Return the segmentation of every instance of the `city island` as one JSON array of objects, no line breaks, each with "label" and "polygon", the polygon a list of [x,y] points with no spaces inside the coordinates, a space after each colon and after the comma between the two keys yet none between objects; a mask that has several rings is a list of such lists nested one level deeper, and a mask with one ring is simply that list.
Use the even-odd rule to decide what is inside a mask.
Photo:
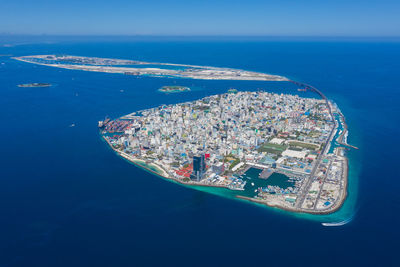
[{"label": "city island", "polygon": [[[329,214],[340,208],[346,198],[347,192],[348,161],[345,155],[345,147],[331,147],[336,135],[336,141],[346,146],[347,130],[343,116],[338,107],[325,99],[303,98],[296,95],[274,94],[262,91],[256,92],[244,92],[230,89],[229,93],[209,96],[195,101],[137,111],[117,119],[100,121],[99,125],[102,137],[119,155],[136,165],[164,178],[190,186],[222,187],[234,191],[238,198],[290,211],[317,214]],[[307,89],[312,90],[310,86],[304,85]]]},{"label": "city island", "polygon": [[348,169],[348,160],[346,156],[346,150],[357,147],[347,144],[348,131],[345,118],[336,104],[328,100],[322,92],[312,86],[288,79],[282,76],[235,69],[181,64],[145,62],[130,60],[62,55],[34,55],[13,58],[23,62],[65,69],[126,74],[124,75],[207,80],[287,81],[296,85],[299,92],[310,91],[318,94],[321,98],[303,98],[296,95],[262,92],[245,92],[230,88],[226,94],[209,96],[195,101],[137,111],[117,119],[106,118],[98,124],[102,136],[112,149],[122,157],[136,165],[166,179],[188,186],[222,188],[234,193],[237,198],[293,212],[316,214],[326,214],[333,213],[341,207],[347,197]]}]

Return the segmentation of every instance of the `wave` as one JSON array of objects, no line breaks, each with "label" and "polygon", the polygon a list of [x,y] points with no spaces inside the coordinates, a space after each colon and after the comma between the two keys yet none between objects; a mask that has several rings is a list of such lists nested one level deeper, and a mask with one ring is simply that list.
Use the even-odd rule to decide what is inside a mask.
[{"label": "wave", "polygon": [[353,220],[354,216],[354,214],[349,218],[339,222],[326,222],[320,223],[324,226],[329,227],[334,227],[341,226],[345,225],[349,223]]}]

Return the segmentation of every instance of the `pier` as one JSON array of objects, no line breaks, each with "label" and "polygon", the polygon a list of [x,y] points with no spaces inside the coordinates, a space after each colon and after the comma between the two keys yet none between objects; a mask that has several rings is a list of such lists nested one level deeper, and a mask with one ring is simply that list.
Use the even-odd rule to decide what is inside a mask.
[{"label": "pier", "polygon": [[264,170],[260,173],[259,178],[263,179],[267,179],[275,172],[268,168],[264,168],[266,169],[262,169]]}]

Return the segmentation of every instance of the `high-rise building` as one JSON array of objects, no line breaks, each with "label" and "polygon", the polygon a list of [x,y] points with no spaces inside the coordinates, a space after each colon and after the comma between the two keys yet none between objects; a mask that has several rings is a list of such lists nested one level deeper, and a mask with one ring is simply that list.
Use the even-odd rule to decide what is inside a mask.
[{"label": "high-rise building", "polygon": [[202,154],[198,156],[193,156],[193,171],[191,175],[191,179],[193,180],[200,181],[204,176],[206,169],[205,155],[203,154]]}]

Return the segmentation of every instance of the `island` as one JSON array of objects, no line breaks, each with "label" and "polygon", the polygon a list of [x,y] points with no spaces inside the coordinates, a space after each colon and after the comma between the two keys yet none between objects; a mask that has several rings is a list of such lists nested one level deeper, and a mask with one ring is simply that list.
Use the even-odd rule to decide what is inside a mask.
[{"label": "island", "polygon": [[19,84],[18,87],[49,87],[53,85],[49,83],[29,83],[27,84]]},{"label": "island", "polygon": [[158,91],[166,93],[176,93],[188,91],[192,90],[188,87],[180,86],[165,86],[161,87]]},{"label": "island", "polygon": [[[117,119],[107,119],[99,123],[101,135],[114,151],[124,158],[136,165],[164,178],[189,186],[203,186],[229,189],[238,198],[290,211],[317,214],[332,213],[341,207],[347,195],[348,162],[345,153],[345,147],[333,144],[338,137],[343,144],[344,121],[337,105],[325,99],[305,98],[288,94],[275,94],[266,92],[234,91],[236,92],[210,96],[194,101],[137,111]],[[315,89],[307,85],[301,84],[307,90]]]},{"label": "island", "polygon": [[[32,55],[13,58],[19,61],[53,67],[75,70],[115,73],[144,77],[179,78],[205,80],[285,81],[295,84],[299,93],[309,91],[317,94],[319,98],[306,98],[288,94],[275,94],[263,91],[241,91],[231,88],[227,93],[209,96],[194,101],[168,105],[137,111],[119,118],[99,121],[98,125],[102,137],[116,153],[134,164],[168,180],[196,188],[212,187],[227,191],[236,198],[294,212],[317,214],[327,214],[337,211],[343,204],[347,196],[348,168],[347,150],[355,147],[347,143],[348,130],[345,117],[336,104],[331,101],[318,89],[305,83],[294,81],[282,76],[228,68],[166,63],[145,62],[130,60],[62,55]],[[166,92],[186,90],[185,87],[166,86],[160,89]]]},{"label": "island", "polygon": [[153,77],[176,78],[185,78],[205,80],[246,80],[269,81],[288,81],[288,79],[282,76],[242,70],[237,69],[181,64],[150,62],[145,62],[133,60],[115,59],[91,57],[74,56],[68,55],[33,55],[29,56],[14,57],[14,59],[25,62],[52,67],[75,70],[125,74],[139,77],[148,76]]}]

